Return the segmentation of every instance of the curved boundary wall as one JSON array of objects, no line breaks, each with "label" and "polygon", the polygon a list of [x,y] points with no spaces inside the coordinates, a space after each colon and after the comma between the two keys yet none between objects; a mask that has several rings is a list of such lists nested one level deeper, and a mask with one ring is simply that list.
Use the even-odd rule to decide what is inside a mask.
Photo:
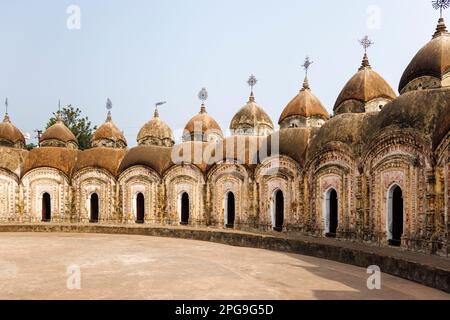
[{"label": "curved boundary wall", "polygon": [[450,260],[443,258],[429,256],[422,254],[403,252],[388,248],[380,248],[341,242],[335,240],[331,241],[312,238],[308,239],[286,238],[280,236],[241,232],[233,232],[225,230],[184,228],[178,227],[116,226],[96,225],[33,224],[23,225],[0,225],[0,232],[36,232],[117,234],[128,235],[139,235],[161,237],[180,238],[184,239],[206,241],[235,246],[264,249],[299,254],[343,263],[365,268],[374,265],[379,266],[382,272],[412,281],[450,293]]}]

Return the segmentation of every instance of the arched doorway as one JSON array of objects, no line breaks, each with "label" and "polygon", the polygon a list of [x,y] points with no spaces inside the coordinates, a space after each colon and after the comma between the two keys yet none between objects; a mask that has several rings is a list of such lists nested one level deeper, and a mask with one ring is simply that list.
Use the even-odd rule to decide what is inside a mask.
[{"label": "arched doorway", "polygon": [[404,221],[403,198],[403,193],[401,188],[397,184],[390,189],[388,197],[389,201],[388,206],[388,219],[387,223],[388,231],[388,239],[389,245],[396,246],[400,246],[404,230],[404,226],[403,221]]},{"label": "arched doorway", "polygon": [[336,189],[331,189],[325,193],[325,202],[324,206],[325,214],[325,236],[330,237],[336,237],[338,227],[339,223],[338,207],[338,195]]},{"label": "arched doorway", "polygon": [[42,221],[45,222],[50,222],[51,220],[51,198],[49,193],[44,193],[42,199]]},{"label": "arched doorway", "polygon": [[99,219],[99,198],[97,194],[95,193],[93,193],[90,198],[90,222],[93,223],[98,223]]},{"label": "arched doorway", "polygon": [[228,192],[226,198],[226,212],[225,210],[226,216],[226,227],[229,228],[234,228],[235,220],[235,197],[233,193],[232,192]]},{"label": "arched doorway", "polygon": [[136,199],[136,223],[141,224],[143,224],[145,220],[145,199],[143,194],[142,193],[138,193]]},{"label": "arched doorway", "polygon": [[330,227],[329,232],[331,236],[335,236],[337,232],[338,224],[338,198],[336,190],[332,189],[330,193]]},{"label": "arched doorway", "polygon": [[282,191],[280,190],[279,190],[275,192],[274,197],[274,219],[273,228],[274,230],[279,232],[283,231],[284,219],[284,196]]},{"label": "arched doorway", "polygon": [[181,197],[181,211],[180,224],[183,225],[187,225],[189,224],[190,206],[190,201],[188,193],[184,192]]}]

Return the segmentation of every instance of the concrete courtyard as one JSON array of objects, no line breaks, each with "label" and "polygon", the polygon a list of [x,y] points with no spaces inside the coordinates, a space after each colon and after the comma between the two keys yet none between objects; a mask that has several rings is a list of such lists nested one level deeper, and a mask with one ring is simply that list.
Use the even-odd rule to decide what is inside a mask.
[{"label": "concrete courtyard", "polygon": [[[450,299],[449,294],[382,273],[382,290],[368,290],[366,284],[368,276],[365,269],[330,261],[298,255],[256,249],[235,247],[212,243],[188,240],[139,236],[82,234],[10,233],[1,233],[0,238],[0,299],[201,299],[392,299]],[[77,276],[67,272],[71,265],[80,270],[80,289],[69,289],[68,284],[76,287]]]}]

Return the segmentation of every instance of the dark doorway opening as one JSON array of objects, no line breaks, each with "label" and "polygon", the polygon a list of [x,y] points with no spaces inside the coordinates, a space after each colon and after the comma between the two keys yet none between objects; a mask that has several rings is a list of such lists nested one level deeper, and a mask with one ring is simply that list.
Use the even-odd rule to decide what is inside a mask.
[{"label": "dark doorway opening", "polygon": [[143,224],[145,220],[145,199],[143,194],[141,193],[139,193],[136,198],[136,223],[141,224]]},{"label": "dark doorway opening", "polygon": [[51,220],[51,199],[50,194],[46,193],[44,193],[42,199],[42,221],[45,222],[50,222]]},{"label": "dark doorway opening", "polygon": [[230,191],[227,195],[227,222],[226,227],[229,228],[234,228],[235,220],[235,197],[233,193],[231,192]]},{"label": "dark doorway opening", "polygon": [[389,244],[393,246],[401,246],[401,241],[403,234],[404,229],[403,222],[403,196],[401,188],[398,186],[396,186],[393,191],[392,196],[392,239],[389,240]]},{"label": "dark doorway opening", "polygon": [[329,237],[336,237],[338,225],[338,198],[336,190],[332,189],[330,193],[329,198],[329,220],[330,218],[329,225],[330,223],[329,233],[326,235]]},{"label": "dark doorway opening", "polygon": [[90,222],[93,223],[98,223],[99,221],[99,198],[97,194],[95,193],[94,192],[91,196],[90,205]]},{"label": "dark doorway opening", "polygon": [[278,190],[275,195],[275,223],[274,230],[279,232],[283,231],[284,217],[284,196],[282,191]]},{"label": "dark doorway opening", "polygon": [[190,203],[189,196],[187,193],[183,193],[181,199],[181,219],[180,224],[183,225],[188,225],[189,223],[190,207]]}]

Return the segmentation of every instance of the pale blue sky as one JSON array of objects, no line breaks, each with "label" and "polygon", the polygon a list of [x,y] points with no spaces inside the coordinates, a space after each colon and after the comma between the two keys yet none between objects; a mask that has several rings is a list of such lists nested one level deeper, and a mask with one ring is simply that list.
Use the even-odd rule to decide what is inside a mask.
[{"label": "pale blue sky", "polygon": [[[207,109],[226,132],[233,114],[248,101],[249,89],[245,82],[252,72],[260,80],[255,90],[257,100],[271,116],[277,128],[278,117],[287,103],[296,95],[303,81],[304,73],[301,66],[306,55],[310,55],[314,63],[310,72],[310,83],[313,90],[330,112],[341,89],[360,65],[363,52],[357,40],[367,33],[376,43],[369,51],[370,63],[393,87],[396,92],[402,72],[416,52],[432,37],[439,14],[431,8],[430,0],[344,0],[340,1],[270,0],[41,0],[2,0],[0,4],[0,40],[2,44],[0,52],[0,99],[9,98],[10,114],[14,123],[26,133],[44,127],[60,98],[63,104],[79,106],[95,125],[103,123],[106,115],[105,104],[108,96],[113,101],[113,119],[125,133],[130,146],[135,145],[137,132],[152,116],[155,102],[166,99],[169,103],[161,109],[161,117],[175,130],[181,130],[188,120],[199,111],[198,91],[203,87],[208,87],[209,97]],[[81,8],[81,30],[70,30],[66,27],[67,7],[73,3]],[[373,4],[381,9],[380,29],[367,28],[368,9]]]}]

